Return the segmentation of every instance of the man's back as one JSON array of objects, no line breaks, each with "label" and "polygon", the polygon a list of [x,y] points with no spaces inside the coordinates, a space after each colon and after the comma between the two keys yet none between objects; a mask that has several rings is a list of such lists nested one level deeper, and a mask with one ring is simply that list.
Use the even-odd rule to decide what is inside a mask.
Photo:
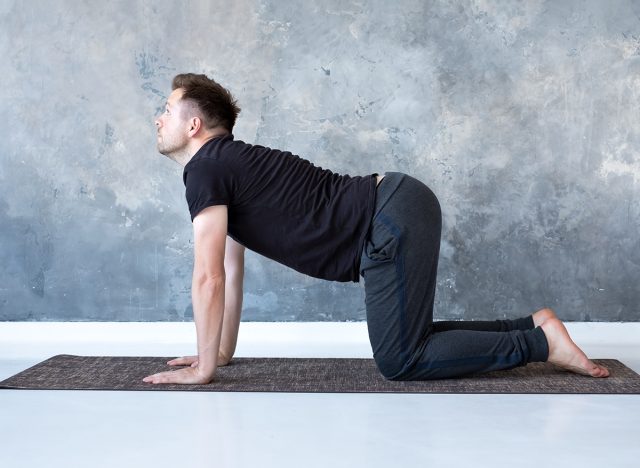
[{"label": "man's back", "polygon": [[208,141],[193,157],[185,167],[183,177],[186,188],[186,195],[192,219],[205,207],[217,204],[226,204],[229,208],[228,234],[245,247],[308,275],[329,280],[358,282],[360,255],[371,220],[375,203],[376,175],[358,176],[340,175],[319,167],[295,154],[233,140],[233,134]]}]

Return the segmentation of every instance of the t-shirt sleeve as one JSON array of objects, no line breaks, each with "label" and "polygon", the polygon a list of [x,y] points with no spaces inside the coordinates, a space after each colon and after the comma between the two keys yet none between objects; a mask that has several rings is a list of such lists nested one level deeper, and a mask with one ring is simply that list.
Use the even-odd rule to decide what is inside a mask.
[{"label": "t-shirt sleeve", "polygon": [[229,167],[222,162],[214,160],[201,160],[192,165],[186,175],[185,186],[186,184],[186,197],[192,221],[200,211],[209,206],[218,205],[229,205],[233,197],[233,180],[232,173]]}]

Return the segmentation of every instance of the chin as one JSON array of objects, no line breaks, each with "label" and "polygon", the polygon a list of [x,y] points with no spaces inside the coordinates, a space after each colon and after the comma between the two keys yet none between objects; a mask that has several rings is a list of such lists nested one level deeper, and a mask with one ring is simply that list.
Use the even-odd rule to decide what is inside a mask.
[{"label": "chin", "polygon": [[157,149],[159,153],[164,155],[167,156],[171,153],[171,151],[165,147],[158,144],[157,147]]}]

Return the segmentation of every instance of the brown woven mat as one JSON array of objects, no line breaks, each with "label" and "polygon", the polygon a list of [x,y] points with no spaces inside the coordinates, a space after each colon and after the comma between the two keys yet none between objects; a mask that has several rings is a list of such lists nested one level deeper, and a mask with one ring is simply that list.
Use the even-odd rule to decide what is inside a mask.
[{"label": "brown woven mat", "polygon": [[579,394],[640,394],[640,375],[615,359],[591,359],[610,370],[609,378],[594,378],[566,371],[551,364],[538,362],[507,370],[489,372],[457,378],[425,381],[388,381],[380,374],[373,359],[345,358],[234,358],[230,365],[217,368],[214,382],[204,385],[151,384],[141,381],[145,376],[159,372],[178,369],[165,363],[173,357],[80,356],[63,354],[54,356],[0,382],[0,388],[11,389],[68,390],[114,390],[248,392],[299,392],[348,393],[371,392],[398,393],[528,393]]}]

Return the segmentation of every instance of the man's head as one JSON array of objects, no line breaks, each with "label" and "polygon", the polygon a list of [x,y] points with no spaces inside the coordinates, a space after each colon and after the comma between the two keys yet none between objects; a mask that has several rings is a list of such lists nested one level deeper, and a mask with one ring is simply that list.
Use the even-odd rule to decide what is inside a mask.
[{"label": "man's head", "polygon": [[189,73],[176,75],[173,80],[172,85],[172,90],[183,89],[182,100],[187,101],[194,105],[200,113],[206,128],[210,130],[221,127],[231,133],[235,124],[237,116],[240,111],[235,100],[229,91],[213,80],[202,74],[196,74]]},{"label": "man's head", "polygon": [[164,113],[155,121],[158,131],[158,151],[174,160],[183,159],[203,144],[212,137],[231,133],[240,109],[230,92],[213,80],[204,75],[190,74],[175,75],[172,85],[173,90],[167,101]]}]

